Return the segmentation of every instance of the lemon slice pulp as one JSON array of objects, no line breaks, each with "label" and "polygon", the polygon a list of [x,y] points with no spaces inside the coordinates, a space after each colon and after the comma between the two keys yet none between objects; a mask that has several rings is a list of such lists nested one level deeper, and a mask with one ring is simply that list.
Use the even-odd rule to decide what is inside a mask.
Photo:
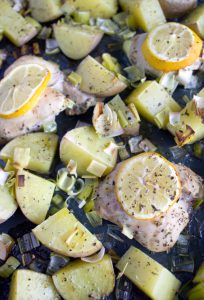
[{"label": "lemon slice pulp", "polygon": [[50,72],[45,68],[37,64],[24,64],[26,65],[21,65],[15,68],[5,77],[1,80],[0,85],[0,118],[14,118],[22,115],[35,106],[38,101],[41,94],[45,89],[49,81],[50,77]]},{"label": "lemon slice pulp", "polygon": [[117,199],[124,211],[129,215],[137,219],[152,219],[160,215],[164,212],[179,199],[181,191],[181,186],[179,177],[173,164],[157,153],[146,152],[133,157],[122,163],[122,165],[119,170],[116,179],[115,190]]},{"label": "lemon slice pulp", "polygon": [[202,41],[191,29],[184,25],[177,23],[172,22],[161,25],[152,30],[148,35],[142,46],[142,51],[145,58],[151,66],[157,69],[165,72],[174,71],[184,68],[192,64],[197,60],[200,55],[202,48]]}]

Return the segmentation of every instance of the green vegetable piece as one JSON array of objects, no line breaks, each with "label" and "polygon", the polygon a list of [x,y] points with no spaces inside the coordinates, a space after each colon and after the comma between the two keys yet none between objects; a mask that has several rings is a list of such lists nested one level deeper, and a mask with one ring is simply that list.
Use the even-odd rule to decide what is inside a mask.
[{"label": "green vegetable piece", "polygon": [[180,281],[169,271],[160,264],[135,247],[131,246],[127,252],[125,253],[117,264],[116,267],[126,276],[139,288],[147,295],[154,300],[174,300],[180,286]]},{"label": "green vegetable piece", "polygon": [[97,299],[101,299],[106,296],[110,294],[114,288],[115,282],[115,277],[112,262],[110,256],[105,255],[102,260],[94,263],[88,263],[83,261],[77,260],[71,262],[65,267],[60,270],[53,275],[53,280],[55,285],[57,289],[61,295],[65,300],[73,299],[82,300],[89,300],[92,295]]},{"label": "green vegetable piece", "polygon": [[204,4],[201,4],[191,12],[184,21],[184,24],[188,26],[194,31],[203,39],[204,39]]},{"label": "green vegetable piece", "polygon": [[48,212],[53,195],[55,188],[55,184],[45,179],[23,170],[18,170],[16,177],[16,198],[19,205],[24,215],[32,222],[36,224],[39,224],[44,221]]},{"label": "green vegetable piece", "polygon": [[197,283],[204,282],[204,263],[202,263],[197,272],[193,280],[194,283]]},{"label": "green vegetable piece", "polygon": [[67,77],[70,82],[75,86],[80,86],[82,79],[80,75],[75,72],[71,72],[68,76],[69,77]]},{"label": "green vegetable piece", "polygon": [[30,148],[30,159],[28,164],[27,169],[41,173],[45,174],[49,173],[54,159],[57,148],[58,142],[58,136],[54,134],[50,133],[44,133],[40,132],[38,133],[32,133],[21,136],[14,139],[8,143],[3,148],[0,152],[0,158],[6,161],[8,160],[13,161],[14,152],[15,148]]},{"label": "green vegetable piece", "polygon": [[140,115],[142,116],[150,122],[156,125],[160,128],[166,129],[169,119],[169,112],[178,112],[182,109],[177,103],[169,94],[164,88],[163,86],[159,84],[155,81],[146,81],[138,86],[128,97],[126,101],[128,103],[134,103]]},{"label": "green vegetable piece", "polygon": [[0,25],[3,29],[4,35],[13,43],[17,46],[21,46],[28,42],[29,41],[36,35],[37,35],[38,31],[35,26],[32,25],[24,18],[12,8],[8,0],[1,0],[0,5]]},{"label": "green vegetable piece", "polygon": [[61,299],[54,285],[51,277],[47,275],[29,270],[18,270],[13,274],[12,278],[9,295],[9,300],[25,300],[29,299],[36,300],[40,299],[41,300],[59,300]]},{"label": "green vegetable piece", "polygon": [[63,13],[61,9],[61,0],[29,0],[29,7],[31,11],[31,14],[33,18],[40,22],[46,22],[54,20],[61,16]]},{"label": "green vegetable piece", "polygon": [[102,56],[102,65],[109,70],[117,74],[117,73],[121,73],[121,68],[120,64],[119,64],[117,59],[112,56],[108,53],[104,53]]},{"label": "green vegetable piece", "polygon": [[4,278],[8,278],[20,265],[20,263],[15,257],[11,256],[12,257],[9,257],[5,263],[0,267],[0,277]]},{"label": "green vegetable piece", "polygon": [[102,31],[95,27],[86,25],[82,25],[77,23],[68,23],[59,22],[56,24],[54,24],[54,34],[60,48],[65,55],[70,58],[76,60],[81,59],[89,54],[100,42],[103,36]]},{"label": "green vegetable piece", "polygon": [[90,12],[88,11],[75,11],[72,16],[73,16],[74,21],[78,23],[85,24],[89,25],[87,24],[89,24],[90,16]]},{"label": "green vegetable piece", "polygon": [[188,300],[199,300],[204,299],[204,282],[202,282],[200,283],[193,288],[192,288],[188,294]]}]

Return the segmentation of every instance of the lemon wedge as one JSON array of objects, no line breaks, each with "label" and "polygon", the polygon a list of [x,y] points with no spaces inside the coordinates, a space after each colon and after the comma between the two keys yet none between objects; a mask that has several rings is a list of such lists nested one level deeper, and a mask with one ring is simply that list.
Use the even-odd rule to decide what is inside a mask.
[{"label": "lemon wedge", "polygon": [[202,41],[191,29],[184,25],[177,23],[172,22],[161,25],[152,30],[148,35],[142,46],[142,51],[145,58],[150,65],[155,68],[162,71],[166,72],[175,71],[186,67],[192,64],[197,60],[200,55],[202,48]]},{"label": "lemon wedge", "polygon": [[44,91],[50,79],[50,73],[47,69],[40,65],[36,64],[26,64],[24,65],[20,65],[15,68],[5,77],[1,80],[0,85],[0,117],[6,119],[18,117],[24,114],[36,105],[42,92]]},{"label": "lemon wedge", "polygon": [[152,219],[162,214],[179,199],[181,192],[181,185],[179,177],[173,164],[157,153],[150,152],[146,152],[133,157],[123,162],[117,174],[115,186],[116,197],[122,208],[127,214],[137,219]]}]

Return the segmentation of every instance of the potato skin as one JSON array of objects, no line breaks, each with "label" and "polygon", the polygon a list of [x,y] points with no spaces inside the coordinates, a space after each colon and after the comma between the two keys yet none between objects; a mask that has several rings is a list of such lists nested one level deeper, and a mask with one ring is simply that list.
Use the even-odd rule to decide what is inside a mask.
[{"label": "potato skin", "polygon": [[194,8],[197,6],[197,0],[159,0],[161,6],[163,10],[166,17],[169,18],[174,18],[182,16],[188,13]]}]

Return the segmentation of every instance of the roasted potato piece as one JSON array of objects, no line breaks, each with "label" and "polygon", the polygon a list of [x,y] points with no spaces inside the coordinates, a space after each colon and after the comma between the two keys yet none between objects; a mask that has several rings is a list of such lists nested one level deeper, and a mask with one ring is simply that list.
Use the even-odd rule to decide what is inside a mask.
[{"label": "roasted potato piece", "polygon": [[86,56],[99,44],[103,36],[103,34],[100,30],[96,28],[91,26],[72,23],[67,24],[62,22],[59,22],[53,26],[54,30],[55,37],[58,43],[60,48],[65,55],[70,58],[75,60],[84,58]]},{"label": "roasted potato piece", "polygon": [[89,263],[78,260],[70,263],[65,267],[53,275],[53,280],[56,287],[61,296],[66,300],[89,300],[93,297],[95,299],[101,299],[106,296],[107,296],[113,291],[115,283],[115,277],[112,262],[110,256],[105,255],[102,260],[95,263]]},{"label": "roasted potato piece", "polygon": [[80,89],[84,92],[86,92],[90,94],[93,94],[100,97],[106,97],[115,95],[123,91],[127,86],[125,82],[118,78],[116,74],[112,72],[107,69],[101,64],[93,58],[91,56],[87,56],[79,65],[76,71],[81,77],[82,78],[82,82],[80,86]]},{"label": "roasted potato piece", "polygon": [[137,26],[141,28],[145,31],[149,31],[155,27],[166,22],[166,21],[165,17],[158,0],[148,0],[148,4],[146,0],[119,0],[119,2],[123,10],[128,12],[134,16],[135,22]]},{"label": "roasted potato piece", "polygon": [[16,192],[16,198],[19,205],[24,215],[32,222],[36,224],[39,224],[45,220],[47,213],[49,209],[52,198],[55,188],[55,184],[47,180],[28,172],[23,170],[18,170],[16,177],[16,184],[15,188]]},{"label": "roasted potato piece", "polygon": [[147,295],[154,300],[174,300],[179,288],[181,284],[179,280],[169,271],[157,262],[135,247],[131,246],[127,252],[123,256],[119,261],[116,266],[126,276],[139,288]]},{"label": "roasted potato piece", "polygon": [[8,143],[3,148],[0,152],[0,159],[5,161],[9,160],[13,161],[14,150],[18,147],[23,148],[30,148],[30,160],[27,169],[40,173],[46,174],[50,172],[51,165],[52,165],[57,148],[58,142],[58,135],[50,133],[45,133],[39,132],[41,133],[32,133],[21,136],[16,138]]},{"label": "roasted potato piece", "polygon": [[10,289],[9,296],[9,300],[26,300],[30,299],[35,300],[59,300],[61,299],[54,285],[51,277],[47,275],[29,270],[18,270],[13,273]]},{"label": "roasted potato piece", "polygon": [[75,257],[85,257],[91,255],[101,249],[102,245],[100,241],[78,221],[75,217],[67,208],[63,208],[57,213],[50,217],[37,227],[33,229],[33,233],[39,241],[47,247],[55,252],[66,256]]},{"label": "roasted potato piece", "polygon": [[61,0],[29,0],[29,7],[31,11],[31,14],[33,18],[40,22],[46,22],[54,20],[61,16],[63,13],[61,9]]},{"label": "roasted potato piece", "polygon": [[194,31],[203,39],[204,39],[204,4],[202,4],[200,5],[190,13],[184,21],[183,23],[189,27]]},{"label": "roasted potato piece", "polygon": [[[117,1],[118,0],[85,0],[87,1],[81,0],[66,0],[65,4],[67,5],[68,9],[68,13],[70,13],[70,8],[73,8],[73,10],[85,11],[89,11],[90,12],[92,17],[106,18],[110,18],[116,14],[118,8]],[[34,1],[36,0],[32,0]]]},{"label": "roasted potato piece", "polygon": [[[114,167],[116,163],[117,155],[117,149],[110,155],[104,152],[104,150],[111,142],[115,143],[114,142],[113,138],[99,137],[92,126],[83,127],[77,128],[67,132],[67,133],[63,138],[60,145],[60,157],[66,166],[70,160],[75,160],[77,163],[77,172],[79,176],[85,175],[89,175],[91,174],[100,177],[106,175],[111,172]],[[94,164],[97,166],[94,168]],[[91,170],[91,165],[93,167]]]},{"label": "roasted potato piece", "polygon": [[12,196],[9,192],[6,186],[1,186],[0,184],[0,224],[4,222],[10,218],[15,212],[16,211],[18,206],[16,202]]},{"label": "roasted potato piece", "polygon": [[139,113],[147,120],[160,128],[166,129],[169,119],[169,112],[177,112],[181,111],[181,107],[177,103],[163,87],[155,81],[146,81],[136,88],[128,97],[126,101],[128,103],[134,103]]},{"label": "roasted potato piece", "polygon": [[8,0],[1,0],[0,3],[0,26],[1,28],[2,26],[4,35],[13,43],[17,46],[21,46],[29,41],[35,36],[37,35],[38,31],[35,26],[32,25],[24,18],[12,8]]},{"label": "roasted potato piece", "polygon": [[197,6],[197,0],[159,0],[161,6],[163,10],[166,17],[169,18],[174,18],[179,17],[186,14],[191,11],[191,10]]},{"label": "roasted potato piece", "polygon": [[[183,146],[187,144],[191,144],[204,138],[204,133],[203,126],[204,118],[203,113],[204,115],[203,108],[198,108],[194,99],[187,103],[185,108],[180,112],[180,121],[178,124],[174,125],[168,123],[167,127],[170,132],[175,136],[175,141],[179,146]],[[204,88],[198,95],[198,97],[204,98]]]}]

